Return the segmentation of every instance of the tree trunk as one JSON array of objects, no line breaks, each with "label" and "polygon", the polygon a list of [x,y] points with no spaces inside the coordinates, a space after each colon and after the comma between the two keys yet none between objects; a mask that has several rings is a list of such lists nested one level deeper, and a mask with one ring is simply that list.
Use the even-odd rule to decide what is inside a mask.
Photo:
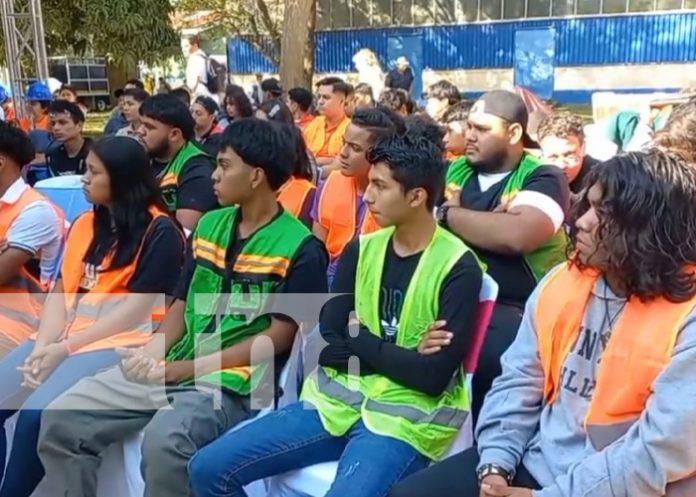
[{"label": "tree trunk", "polygon": [[107,68],[107,73],[112,101],[115,105],[113,94],[115,90],[123,87],[128,79],[139,77],[137,64],[123,62],[119,64],[112,63],[108,63]]},{"label": "tree trunk", "polygon": [[285,12],[283,26],[281,52],[280,79],[285,89],[289,89],[300,86],[311,89],[314,72],[315,31],[316,15],[316,0],[285,0]]}]

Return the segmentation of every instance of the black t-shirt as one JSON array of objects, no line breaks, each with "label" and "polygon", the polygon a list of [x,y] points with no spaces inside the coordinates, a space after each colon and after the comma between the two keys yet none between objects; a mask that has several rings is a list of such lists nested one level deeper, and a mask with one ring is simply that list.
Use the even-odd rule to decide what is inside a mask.
[{"label": "black t-shirt", "polygon": [[[189,159],[182,170],[177,192],[177,204],[176,209],[188,209],[204,213],[214,209],[218,207],[217,199],[213,191],[212,174],[215,168],[215,162],[212,157],[205,155],[199,155]],[[152,159],[152,165],[159,178],[168,164]]]},{"label": "black t-shirt", "polygon": [[439,297],[439,309],[438,320],[447,321],[446,329],[454,334],[452,344],[433,356],[423,356],[415,350],[408,350],[396,345],[398,324],[407,291],[421,257],[422,253],[401,258],[394,250],[392,242],[388,248],[381,282],[379,309],[381,328],[381,338],[362,326],[356,337],[351,337],[346,330],[351,312],[355,309],[355,284],[359,252],[359,238],[349,243],[340,258],[331,293],[340,295],[331,299],[323,308],[320,318],[320,328],[322,335],[330,344],[320,354],[320,365],[347,371],[349,358],[355,355],[361,359],[361,374],[379,373],[402,385],[434,396],[442,393],[473,343],[479,292],[482,284],[482,272],[472,253],[466,253],[455,264],[442,285]]},{"label": "black t-shirt", "polygon": [[[287,275],[274,293],[317,294],[327,292],[326,272],[328,264],[328,256],[324,244],[312,235],[306,239],[300,247],[291,262]],[[175,291],[174,296],[181,300],[186,300],[188,292],[196,266],[192,250],[192,237],[189,237],[186,253],[186,258],[183,271]],[[249,239],[240,239],[236,230],[225,255],[226,265],[229,269],[233,267],[239,254]],[[230,269],[227,274],[232,274]]]},{"label": "black t-shirt", "polygon": [[[487,273],[495,279],[499,286],[499,294],[498,301],[509,304],[523,306],[529,296],[537,284],[535,276],[522,255],[508,255],[496,253],[471,245],[476,251],[479,256],[488,266]],[[570,201],[566,175],[558,168],[553,166],[540,166],[526,180],[521,190],[541,193],[553,200],[558,204],[567,216]],[[499,206],[505,186],[510,176],[493,185],[484,192],[480,190],[477,172],[470,179],[463,187],[460,194],[460,205],[465,208],[477,211],[493,211]]]},{"label": "black t-shirt", "polygon": [[590,172],[601,162],[597,160],[590,156],[585,156],[583,160],[582,166],[578,174],[574,180],[569,184],[570,191],[574,194],[579,194],[587,185],[585,185],[585,181]]},{"label": "black t-shirt", "polygon": [[388,73],[385,83],[385,86],[389,88],[402,89],[408,92],[411,88],[414,79],[413,72],[409,66],[403,73],[396,68],[395,68]]},{"label": "black t-shirt", "polygon": [[[133,293],[163,293],[169,295],[173,294],[183,266],[185,247],[185,242],[182,234],[174,220],[168,217],[157,218],[146,233],[139,259],[134,273],[127,286],[129,291]],[[95,271],[101,263],[108,249],[108,241],[106,240],[97,243],[92,253],[87,255],[85,272]],[[81,293],[87,290],[80,289]]]},{"label": "black t-shirt", "polygon": [[85,161],[92,145],[92,140],[85,137],[83,145],[78,153],[74,156],[69,156],[64,144],[56,147],[47,152],[46,159],[46,163],[51,176],[76,175],[80,175],[85,173],[86,167]]}]

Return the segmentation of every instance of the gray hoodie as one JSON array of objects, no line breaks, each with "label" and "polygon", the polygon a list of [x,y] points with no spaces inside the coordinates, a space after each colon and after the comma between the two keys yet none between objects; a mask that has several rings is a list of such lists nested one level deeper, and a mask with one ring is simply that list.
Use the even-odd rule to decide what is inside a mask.
[{"label": "gray hoodie", "polygon": [[522,463],[543,489],[534,493],[537,497],[663,497],[667,483],[680,480],[696,470],[696,314],[692,312],[679,336],[670,365],[657,378],[645,412],[623,437],[599,452],[592,447],[583,426],[596,381],[599,363],[611,331],[626,302],[618,298],[601,279],[593,291],[576,345],[567,358],[562,375],[563,383],[558,400],[553,406],[542,403],[544,378],[539,356],[534,316],[540,284],[529,298],[517,338],[502,358],[502,374],[494,383],[485,401],[476,430],[481,465],[492,462],[512,471]]}]

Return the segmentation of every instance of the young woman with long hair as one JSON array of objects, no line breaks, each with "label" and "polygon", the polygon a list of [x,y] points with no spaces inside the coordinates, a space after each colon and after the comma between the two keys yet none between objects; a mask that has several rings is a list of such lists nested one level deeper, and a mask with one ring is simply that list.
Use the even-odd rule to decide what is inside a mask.
[{"label": "young woman with long hair", "polygon": [[[163,312],[165,296],[173,293],[183,261],[185,242],[179,225],[168,216],[145,149],[136,141],[126,137],[108,137],[96,142],[86,160],[87,169],[83,178],[84,192],[95,208],[76,219],[69,232],[59,279],[44,305],[37,334],[0,361],[0,424],[19,410],[12,447],[0,496],[29,497],[44,474],[36,450],[41,412],[52,401],[82,378],[119,362],[120,356],[116,349],[144,344],[151,335],[153,318]],[[0,435],[0,457],[6,457],[5,436],[4,431]]]},{"label": "young woman with long hair", "polygon": [[292,178],[282,186],[278,192],[278,200],[284,208],[300,219],[304,223],[311,228],[312,224],[311,211],[316,191],[314,180],[316,167],[312,164],[313,159],[306,147],[299,128],[293,125],[279,125],[282,132],[286,134],[288,140],[292,143],[294,164]]}]

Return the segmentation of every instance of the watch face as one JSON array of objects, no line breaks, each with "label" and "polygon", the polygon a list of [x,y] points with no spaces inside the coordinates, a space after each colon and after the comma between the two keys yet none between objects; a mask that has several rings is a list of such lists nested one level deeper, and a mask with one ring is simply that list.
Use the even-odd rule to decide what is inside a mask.
[{"label": "watch face", "polygon": [[436,218],[438,222],[440,222],[444,219],[447,207],[443,206],[439,208],[438,207],[436,214]]}]

